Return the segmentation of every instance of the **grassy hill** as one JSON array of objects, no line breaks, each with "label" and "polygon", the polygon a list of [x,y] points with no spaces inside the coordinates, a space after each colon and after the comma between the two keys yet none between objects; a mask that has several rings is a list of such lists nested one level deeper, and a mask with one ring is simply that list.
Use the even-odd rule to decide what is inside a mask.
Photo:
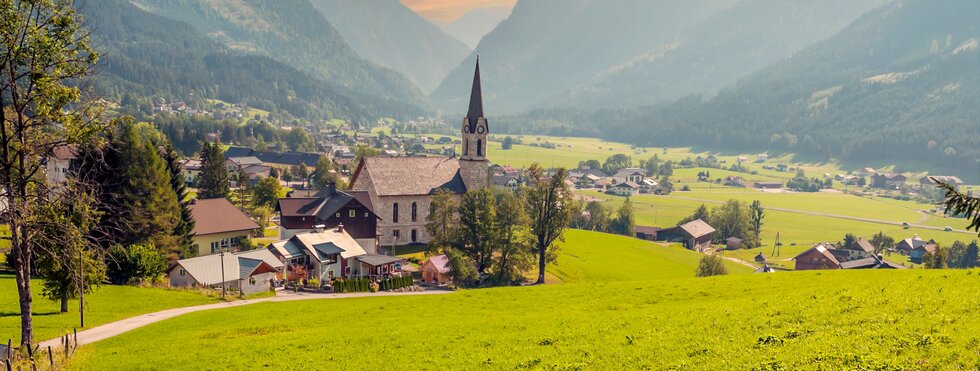
[{"label": "grassy hill", "polygon": [[445,295],[270,303],[190,314],[158,323],[82,348],[72,369],[180,368],[185,369],[301,368],[343,369],[347,368],[378,369],[396,366],[426,369],[521,369],[526,368],[587,369],[896,369],[975,368],[980,366],[980,322],[976,321],[980,284],[975,271],[909,271],[800,272],[625,282],[603,282],[474,290]]}]

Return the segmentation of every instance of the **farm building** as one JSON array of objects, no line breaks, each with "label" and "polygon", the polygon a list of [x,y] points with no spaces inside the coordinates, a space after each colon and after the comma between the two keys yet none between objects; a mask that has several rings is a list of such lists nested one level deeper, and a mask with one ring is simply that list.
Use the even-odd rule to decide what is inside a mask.
[{"label": "farm building", "polygon": [[742,240],[736,237],[730,237],[726,239],[726,248],[730,250],[734,250],[742,248]]},{"label": "farm building", "polygon": [[802,252],[793,258],[796,270],[841,269],[841,264],[837,257],[832,252],[833,248],[830,244],[822,243]]},{"label": "farm building", "polygon": [[926,244],[926,242],[917,236],[912,236],[914,237],[904,239],[897,244],[895,248],[896,251],[903,255],[908,255],[914,249]]},{"label": "farm building", "polygon": [[763,253],[761,252],[754,257],[754,261],[761,264],[766,263],[767,259]]},{"label": "farm building", "polygon": [[871,188],[888,189],[898,189],[908,180],[905,176],[901,174],[881,173],[877,173],[871,176]]},{"label": "farm building", "polygon": [[679,226],[660,230],[657,234],[656,239],[662,241],[679,242],[683,242],[688,249],[699,251],[710,248],[713,234],[717,231],[701,219],[698,219]]},{"label": "farm building", "polygon": [[616,184],[610,187],[607,193],[620,196],[634,196],[638,193],[640,189],[639,185],[635,183],[630,181],[620,183]]},{"label": "farm building", "polygon": [[775,182],[769,181],[771,182],[758,182],[754,183],[755,188],[762,189],[778,189],[783,188],[783,183],[781,182]]},{"label": "farm building", "polygon": [[271,290],[271,282],[277,275],[281,275],[284,265],[268,250],[262,249],[237,253],[216,254],[180,260],[166,270],[171,286],[180,287],[200,286],[205,287],[221,288],[224,281],[224,288],[240,291],[244,295]]},{"label": "farm building", "polygon": [[936,253],[937,245],[934,243],[926,243],[912,249],[909,254],[910,261],[917,264],[921,264],[924,260],[927,255]]},{"label": "farm building", "polygon": [[634,226],[634,234],[636,238],[653,241],[657,239],[658,232],[662,229],[661,228],[652,226]]},{"label": "farm building", "polygon": [[275,211],[280,214],[280,239],[290,239],[295,234],[313,231],[317,225],[324,228],[334,228],[343,223],[345,231],[349,234],[368,252],[377,252],[377,225],[379,217],[374,213],[369,195],[362,191],[337,191],[334,184],[311,195],[299,194],[306,197],[279,198]]},{"label": "farm building", "polygon": [[842,263],[841,264],[841,269],[906,269],[906,267],[893,263],[885,261],[881,256],[871,255],[871,256]]},{"label": "farm building", "polygon": [[867,240],[863,239],[859,239],[855,241],[848,246],[843,247],[840,249],[848,252],[848,260],[861,259],[866,258],[874,254],[874,246]]},{"label": "farm building", "polygon": [[450,283],[449,270],[450,272],[448,257],[444,255],[439,255],[433,256],[426,260],[421,267],[422,277],[423,282],[436,284],[439,285]]}]

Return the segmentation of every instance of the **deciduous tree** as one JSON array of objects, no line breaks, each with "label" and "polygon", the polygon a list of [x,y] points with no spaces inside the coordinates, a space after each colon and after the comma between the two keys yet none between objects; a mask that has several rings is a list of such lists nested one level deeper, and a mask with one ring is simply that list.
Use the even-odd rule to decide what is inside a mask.
[{"label": "deciduous tree", "polygon": [[557,169],[552,177],[545,177],[543,169],[536,162],[527,171],[530,185],[525,191],[525,197],[528,213],[531,219],[531,230],[535,238],[535,246],[538,251],[538,264],[539,272],[537,283],[544,284],[546,263],[550,259],[554,259],[557,253],[558,246],[556,242],[563,241],[563,233],[570,220],[567,206],[572,200],[571,193],[566,185],[567,171],[562,168]]}]

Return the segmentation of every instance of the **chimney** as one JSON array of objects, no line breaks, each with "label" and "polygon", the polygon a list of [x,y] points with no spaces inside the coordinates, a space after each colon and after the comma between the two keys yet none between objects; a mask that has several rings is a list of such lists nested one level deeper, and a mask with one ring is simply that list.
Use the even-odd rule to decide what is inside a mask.
[{"label": "chimney", "polygon": [[343,223],[339,223],[337,227],[336,231],[342,233],[344,232],[344,227]]},{"label": "chimney", "polygon": [[332,195],[336,194],[336,183],[332,182],[330,183],[329,183],[327,187],[329,196],[334,196]]},{"label": "chimney", "polygon": [[324,231],[325,225],[321,224],[319,224],[314,226],[314,229],[316,233],[320,233]]}]

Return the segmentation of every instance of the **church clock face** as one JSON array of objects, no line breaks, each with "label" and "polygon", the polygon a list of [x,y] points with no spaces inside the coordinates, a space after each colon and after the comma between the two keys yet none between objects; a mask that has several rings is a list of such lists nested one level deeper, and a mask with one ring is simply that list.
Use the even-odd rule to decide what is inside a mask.
[{"label": "church clock face", "polygon": [[469,133],[469,129],[467,125],[466,127],[465,124],[463,128],[464,133]]},{"label": "church clock face", "polygon": [[485,130],[485,128],[481,126],[480,128],[479,126],[477,130],[479,134],[483,134]]}]

